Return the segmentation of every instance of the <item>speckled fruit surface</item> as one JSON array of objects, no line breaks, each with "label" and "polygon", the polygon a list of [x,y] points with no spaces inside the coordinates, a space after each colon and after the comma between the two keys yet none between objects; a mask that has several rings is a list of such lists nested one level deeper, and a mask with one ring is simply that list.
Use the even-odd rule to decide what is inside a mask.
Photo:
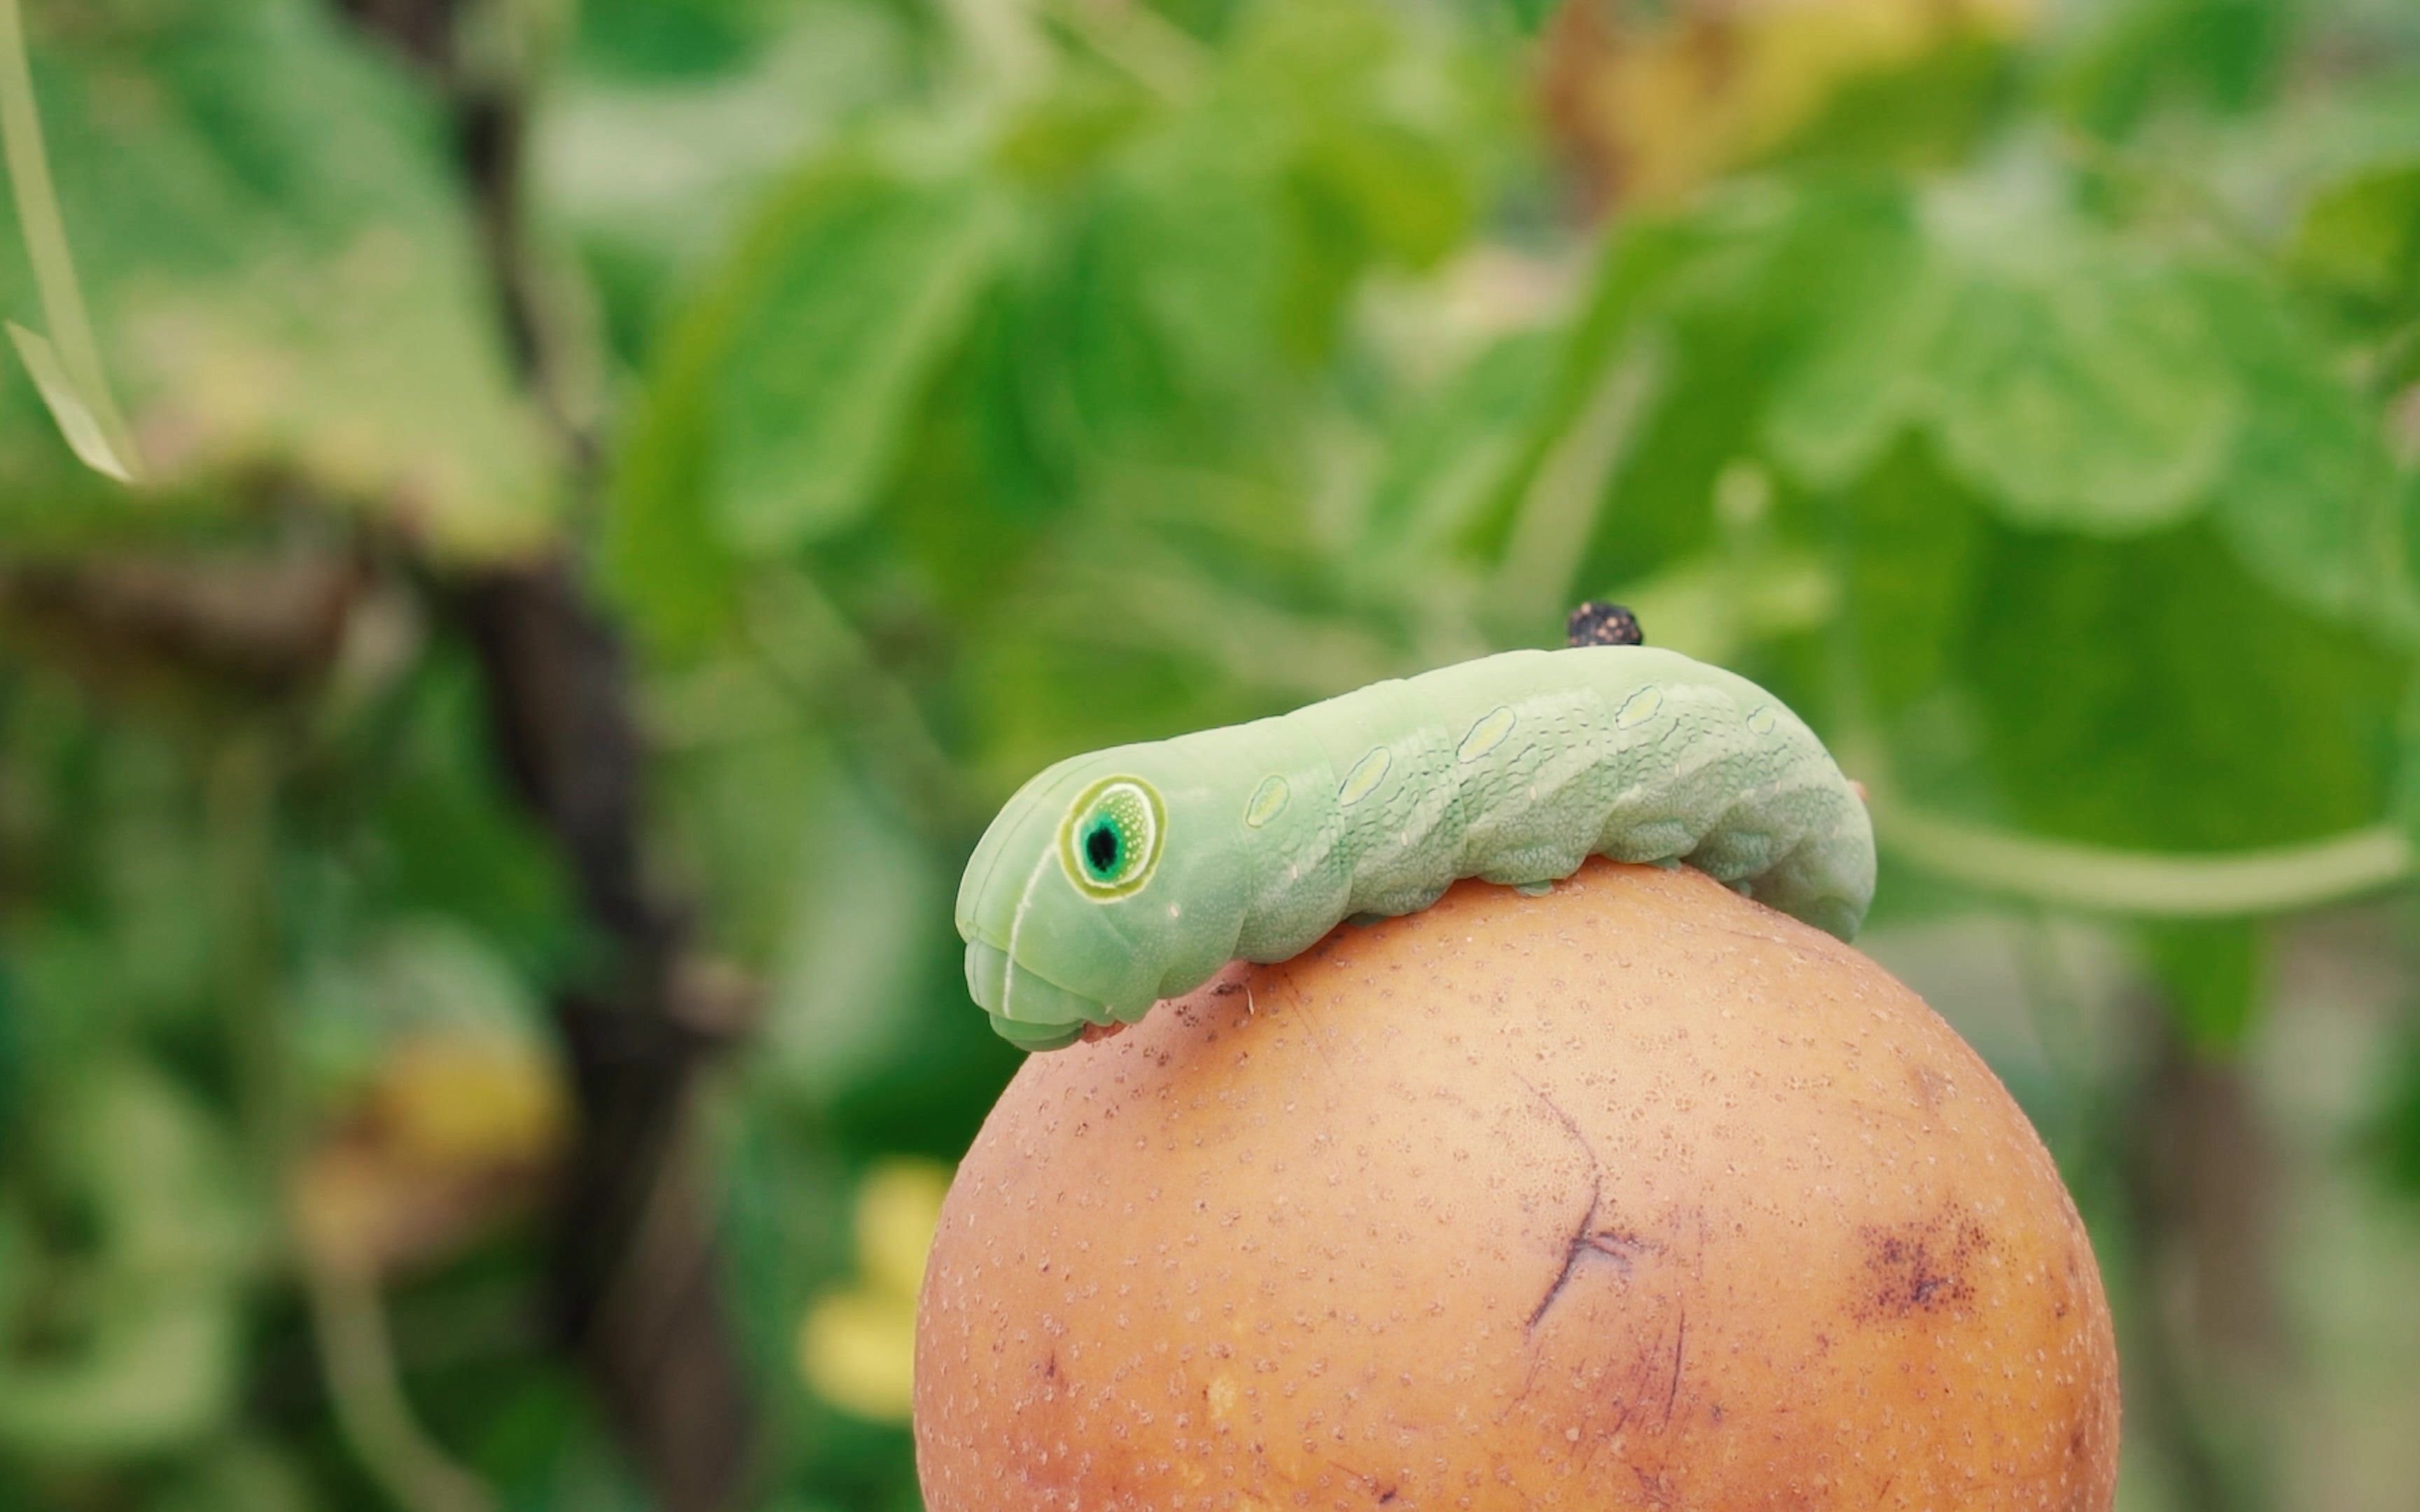
[{"label": "speckled fruit surface", "polygon": [[927,1267],[914,1363],[918,1466],[930,1512],[1246,1509],[2108,1508],[2119,1432],[2117,1370],[2106,1303],[2087,1239],[2045,1149],[1993,1073],[1923,1002],[1857,951],[1697,874],[1592,862],[1544,898],[1466,881],[1425,913],[1338,933],[1284,965],[1238,967],[1117,1037],[1029,1058],[959,1168]]}]

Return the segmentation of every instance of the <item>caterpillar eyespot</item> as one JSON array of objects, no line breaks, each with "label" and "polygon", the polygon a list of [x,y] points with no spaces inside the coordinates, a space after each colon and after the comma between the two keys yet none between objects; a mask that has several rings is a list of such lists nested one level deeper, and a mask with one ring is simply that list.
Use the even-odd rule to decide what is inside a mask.
[{"label": "caterpillar eyespot", "polygon": [[1357,690],[1271,719],[1075,757],[1036,777],[999,814],[970,859],[956,903],[970,993],[1003,1036],[1031,1050],[1073,1043],[1088,1027],[1138,1021],[1156,1001],[1194,989],[1231,959],[1275,962],[1299,953],[1344,919],[1416,912],[1465,876],[1533,890],[1571,874],[1590,854],[1666,866],[1684,862],[1843,939],[1853,935],[1870,900],[1876,863],[1865,805],[1811,732],[1754,683],[1668,651],[1627,643],[1510,653]]},{"label": "caterpillar eyespot", "polygon": [[1089,898],[1108,900],[1128,896],[1147,884],[1159,856],[1165,809],[1157,792],[1147,782],[1121,776],[1097,782],[1078,795],[1069,810],[1061,834],[1060,855],[1067,874]]}]

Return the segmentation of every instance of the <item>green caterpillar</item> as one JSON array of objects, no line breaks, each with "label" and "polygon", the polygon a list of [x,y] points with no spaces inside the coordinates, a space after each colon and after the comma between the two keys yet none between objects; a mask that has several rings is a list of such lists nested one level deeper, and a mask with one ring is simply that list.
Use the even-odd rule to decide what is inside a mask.
[{"label": "green caterpillar", "polygon": [[1191,991],[1233,958],[1274,963],[1298,954],[1346,918],[1414,913],[1465,876],[1537,889],[1572,873],[1591,853],[1631,862],[1683,862],[1846,940],[1854,935],[1872,895],[1876,857],[1866,807],[1816,736],[1783,704],[1746,679],[1670,652],[1628,643],[1506,653],[1367,687],[1272,718],[1073,757],[1042,772],[1008,801],[970,858],[955,906],[970,993],[1002,1036],[1028,1050],[1060,1048],[1092,1026],[1138,1021],[1156,1001]]}]

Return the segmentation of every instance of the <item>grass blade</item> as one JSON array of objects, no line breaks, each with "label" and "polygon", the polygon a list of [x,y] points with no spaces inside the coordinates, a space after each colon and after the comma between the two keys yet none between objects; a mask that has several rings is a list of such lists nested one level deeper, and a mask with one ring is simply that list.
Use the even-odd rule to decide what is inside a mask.
[{"label": "grass blade", "polygon": [[17,0],[0,0],[0,143],[51,340],[47,341],[12,325],[9,330],[44,398],[76,455],[96,469],[125,483],[134,481],[141,470],[130,431],[112,396],[78,281],[45,155]]}]

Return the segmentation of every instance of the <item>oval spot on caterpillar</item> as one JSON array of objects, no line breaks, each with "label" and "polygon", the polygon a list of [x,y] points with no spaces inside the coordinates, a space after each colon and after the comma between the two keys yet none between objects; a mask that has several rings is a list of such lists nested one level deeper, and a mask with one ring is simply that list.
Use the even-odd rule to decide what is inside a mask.
[{"label": "oval spot on caterpillar", "polygon": [[1664,701],[1664,694],[1660,687],[1652,685],[1637,690],[1624,702],[1617,713],[1616,722],[1617,728],[1627,729],[1634,728],[1654,716]]},{"label": "oval spot on caterpillar", "polygon": [[1265,779],[1254,791],[1249,801],[1244,819],[1249,827],[1259,829],[1283,810],[1290,799],[1290,787],[1282,777],[1272,775]]},{"label": "oval spot on caterpillar", "polygon": [[1777,725],[1778,717],[1775,708],[1769,704],[1759,707],[1747,716],[1745,722],[1750,731],[1760,735],[1770,733]]},{"label": "oval spot on caterpillar", "polygon": [[1510,706],[1499,706],[1481,718],[1471,727],[1457,749],[1457,762],[1466,764],[1478,760],[1499,746],[1512,731],[1517,717]]},{"label": "oval spot on caterpillar", "polygon": [[1347,775],[1339,789],[1337,801],[1340,807],[1349,807],[1366,797],[1378,786],[1390,765],[1391,756],[1385,747],[1374,748],[1358,761]]}]

